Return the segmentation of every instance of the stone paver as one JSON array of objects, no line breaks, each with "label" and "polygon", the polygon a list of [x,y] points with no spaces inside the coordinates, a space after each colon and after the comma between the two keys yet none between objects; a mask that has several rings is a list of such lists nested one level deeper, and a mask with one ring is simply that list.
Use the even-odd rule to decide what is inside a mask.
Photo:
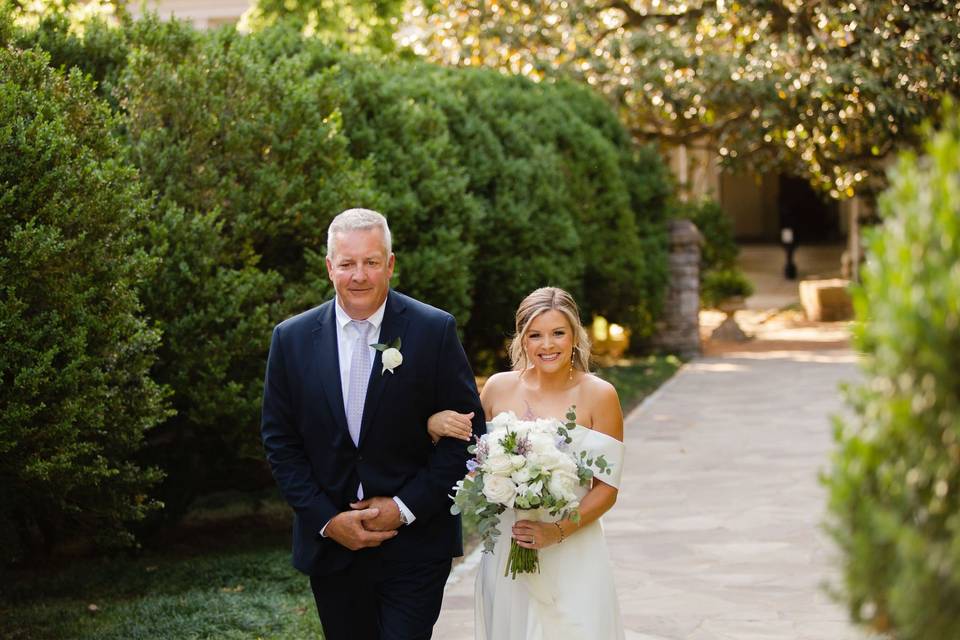
[{"label": "stone paver", "polygon": [[[827,466],[832,446],[830,416],[842,410],[837,384],[856,377],[855,357],[849,350],[735,353],[693,361],[628,418],[626,426],[627,458],[620,500],[604,521],[628,638],[656,640],[851,640],[863,637],[847,623],[844,611],[827,597],[822,585],[835,578],[831,544],[821,529],[826,497],[816,475]],[[473,638],[474,555],[456,568],[448,585],[444,607],[434,637],[444,640]]]}]

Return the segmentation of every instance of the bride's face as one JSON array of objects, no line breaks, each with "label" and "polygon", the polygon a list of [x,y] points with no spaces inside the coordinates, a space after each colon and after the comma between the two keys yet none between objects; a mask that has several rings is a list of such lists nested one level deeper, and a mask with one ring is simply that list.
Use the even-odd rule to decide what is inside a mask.
[{"label": "bride's face", "polygon": [[549,310],[537,316],[530,324],[526,333],[525,348],[528,361],[537,369],[544,373],[552,373],[562,370],[569,370],[574,343],[572,327],[564,314],[556,310]]}]

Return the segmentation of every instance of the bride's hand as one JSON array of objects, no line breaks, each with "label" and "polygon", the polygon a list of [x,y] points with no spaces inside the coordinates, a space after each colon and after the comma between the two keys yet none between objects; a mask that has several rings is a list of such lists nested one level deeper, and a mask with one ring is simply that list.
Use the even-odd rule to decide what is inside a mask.
[{"label": "bride's hand", "polygon": [[434,444],[442,437],[452,437],[467,441],[472,439],[472,420],[474,412],[463,414],[450,410],[445,410],[432,415],[428,420],[428,432]]},{"label": "bride's hand", "polygon": [[517,520],[512,527],[512,536],[520,547],[531,549],[541,549],[558,543],[562,541],[560,525],[552,522],[542,522],[526,520]]}]

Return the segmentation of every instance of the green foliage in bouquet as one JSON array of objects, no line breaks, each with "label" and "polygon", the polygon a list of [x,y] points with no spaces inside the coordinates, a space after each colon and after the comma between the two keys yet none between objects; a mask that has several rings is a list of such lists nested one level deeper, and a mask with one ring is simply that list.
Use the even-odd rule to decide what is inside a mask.
[{"label": "green foliage in bouquet", "polygon": [[166,415],[163,390],[149,375],[160,335],[141,318],[137,291],[156,264],[137,245],[136,225],[150,208],[138,190],[135,170],[123,161],[119,145],[109,133],[115,122],[106,104],[94,95],[92,83],[75,70],[68,74],[51,70],[46,53],[2,48],[0,52],[0,346],[0,477],[0,544],[5,562],[16,557],[28,546],[48,548],[66,537],[90,534],[106,545],[130,543],[129,526],[159,505],[145,496],[161,476],[157,469],[140,467],[132,461],[148,431]]},{"label": "green foliage in bouquet", "polygon": [[848,399],[855,416],[837,420],[835,435],[839,447],[826,483],[830,490],[830,531],[841,549],[844,580],[841,592],[853,618],[902,640],[944,640],[956,638],[960,623],[960,117],[953,114],[942,131],[931,135],[922,159],[906,153],[890,173],[891,187],[879,200],[883,224],[869,239],[869,259],[863,272],[863,286],[854,294],[857,315],[856,344],[863,353],[864,382],[848,388]]}]

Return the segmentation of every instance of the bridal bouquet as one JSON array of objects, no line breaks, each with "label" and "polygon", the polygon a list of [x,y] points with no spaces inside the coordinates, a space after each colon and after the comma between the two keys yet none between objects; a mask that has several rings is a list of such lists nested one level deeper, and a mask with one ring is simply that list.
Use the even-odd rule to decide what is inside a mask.
[{"label": "bridal bouquet", "polygon": [[[592,465],[601,473],[610,473],[610,467],[602,455],[592,460],[584,451],[578,456],[569,446],[572,440],[570,433],[576,425],[575,406],[566,415],[567,423],[554,419],[520,420],[511,412],[500,413],[489,423],[488,431],[468,450],[475,456],[466,463],[470,474],[456,484],[451,511],[475,516],[485,552],[493,552],[497,538],[499,515],[508,508],[520,510],[540,510],[556,520],[568,518],[578,521],[579,498],[576,490],[578,486],[589,486],[593,476]],[[513,539],[506,571],[515,579],[518,573],[539,572],[538,550],[519,547]]]}]

